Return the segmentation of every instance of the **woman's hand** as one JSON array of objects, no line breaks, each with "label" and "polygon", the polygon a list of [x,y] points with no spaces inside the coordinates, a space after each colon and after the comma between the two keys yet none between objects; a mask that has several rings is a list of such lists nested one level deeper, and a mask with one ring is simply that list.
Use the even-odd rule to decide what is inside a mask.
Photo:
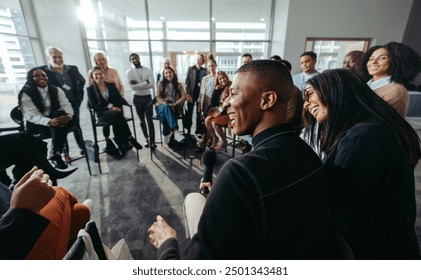
[{"label": "woman's hand", "polygon": [[112,109],[111,110],[117,111],[121,112],[121,108],[119,107],[114,106],[110,108]]}]

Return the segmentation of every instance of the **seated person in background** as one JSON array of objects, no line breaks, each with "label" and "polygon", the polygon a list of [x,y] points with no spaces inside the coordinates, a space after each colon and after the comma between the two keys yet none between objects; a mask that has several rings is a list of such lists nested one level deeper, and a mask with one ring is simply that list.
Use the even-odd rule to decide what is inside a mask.
[{"label": "seated person in background", "polygon": [[221,150],[225,147],[227,143],[224,131],[223,131],[222,127],[228,125],[229,119],[226,110],[222,106],[223,102],[228,96],[231,83],[227,74],[223,71],[219,71],[217,75],[216,81],[213,93],[211,98],[211,102],[205,120],[205,124],[209,134],[211,140],[211,144],[210,148],[217,150]]},{"label": "seated person in background", "polygon": [[74,112],[72,119],[73,131],[74,137],[82,155],[84,154],[83,147],[82,138],[80,131],[80,108],[84,95],[84,90],[85,80],[78,70],[77,66],[64,64],[64,55],[62,50],[54,46],[46,47],[46,53],[49,63],[49,64],[41,67],[45,71],[49,78],[49,82],[53,85],[61,88],[65,92],[66,96],[71,104]]},{"label": "seated person in background", "polygon": [[323,124],[321,131],[316,134],[316,140],[311,134],[309,138],[315,143],[320,143],[320,150],[325,153],[325,166],[330,180],[333,242],[331,258],[380,259],[420,259],[420,252],[414,228],[416,216],[414,169],[421,155],[419,138],[413,128],[351,71],[343,69],[326,71],[308,80],[305,90],[305,107],[306,133],[314,134],[316,123]]},{"label": "seated person in background", "polygon": [[[16,186],[10,198],[10,207],[7,211],[0,219],[0,259],[63,259],[68,247],[76,239],[79,229],[83,228],[90,218],[90,211],[87,205],[77,203],[77,199],[70,193],[63,188],[59,187],[51,187],[51,182],[48,175],[35,167],[23,177]],[[0,186],[4,191],[8,191],[4,186]],[[4,195],[1,198],[3,204]]]},{"label": "seated person in background", "polygon": [[162,73],[163,78],[158,82],[157,95],[155,103],[155,107],[156,113],[163,126],[164,143],[167,144],[170,142],[171,132],[174,134],[174,141],[181,142],[186,138],[178,131],[177,116],[182,115],[183,105],[187,98],[184,88],[178,81],[175,71],[170,67],[164,68],[163,75]]},{"label": "seated person in background", "polygon": [[366,52],[361,60],[361,66],[364,73],[370,79],[367,83],[374,92],[389,104],[404,118],[406,117],[409,105],[409,95],[406,88],[409,84],[421,71],[421,58],[413,49],[401,43],[391,42],[383,46],[375,46],[371,48]]},{"label": "seated person in background", "polygon": [[[27,132],[21,132],[4,135],[0,135],[0,166],[3,168],[7,168],[12,165],[15,165],[12,171],[14,178],[9,188],[13,189],[14,185],[35,165],[44,170],[48,174],[49,174],[54,183],[58,179],[66,177],[78,169],[77,168],[66,171],[55,170],[46,157],[47,153],[47,144],[33,135]],[[1,182],[4,184],[8,184],[8,182]]]},{"label": "seated person in background", "polygon": [[[88,100],[88,104],[96,113],[98,117],[98,121],[108,123],[113,127],[114,136],[117,142],[121,154],[124,155],[127,149],[132,148],[129,143],[137,149],[142,149],[141,144],[136,141],[132,134],[121,109],[123,105],[128,105],[127,101],[120,95],[113,83],[105,82],[103,70],[100,67],[96,66],[90,71],[93,84],[87,88]],[[107,134],[104,135],[107,142],[107,148],[109,147],[111,139],[109,139],[109,129]]]},{"label": "seated person in background", "polygon": [[363,51],[353,50],[355,51],[351,51],[346,54],[343,60],[343,68],[354,71],[356,74],[364,80],[364,75],[360,67],[360,62],[364,53]]},{"label": "seated person in background", "polygon": [[254,149],[248,153],[229,160],[221,168],[208,196],[199,223],[197,233],[193,235],[184,253],[179,252],[176,233],[160,215],[157,220],[149,229],[149,241],[158,250],[156,258],[161,259],[257,259],[320,259],[325,257],[329,231],[329,217],[328,180],[321,161],[309,146],[298,137],[287,118],[287,105],[293,89],[291,76],[287,68],[279,62],[267,60],[254,60],[240,67],[236,72],[230,94],[224,105],[237,135],[252,134]]},{"label": "seated person in background", "polygon": [[62,89],[50,84],[47,76],[45,72],[39,68],[34,68],[27,73],[27,82],[18,94],[19,105],[26,121],[26,130],[31,133],[36,134],[42,134],[51,135],[52,147],[49,158],[52,161],[56,168],[63,169],[67,168],[67,164],[62,159],[60,153],[64,148],[68,132],[71,126],[71,121],[73,114],[73,108]]}]

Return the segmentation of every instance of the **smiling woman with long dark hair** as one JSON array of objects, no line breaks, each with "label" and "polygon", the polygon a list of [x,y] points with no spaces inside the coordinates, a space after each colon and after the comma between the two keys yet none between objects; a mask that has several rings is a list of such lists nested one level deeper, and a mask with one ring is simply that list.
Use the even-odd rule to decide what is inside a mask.
[{"label": "smiling woman with long dark hair", "polygon": [[[351,71],[344,69],[326,71],[310,79],[304,90],[305,100],[304,104],[306,131],[315,142],[320,142],[320,149],[325,155],[325,164],[331,183],[331,198],[333,243],[332,250],[340,250],[332,253],[332,258],[350,257],[350,251],[355,259],[420,259],[420,252],[414,229],[416,215],[414,169],[420,157],[420,140],[413,128],[390,106],[374,92]],[[314,129],[319,122],[322,126],[321,131],[314,137]],[[344,256],[345,251],[337,248],[350,248]]]}]

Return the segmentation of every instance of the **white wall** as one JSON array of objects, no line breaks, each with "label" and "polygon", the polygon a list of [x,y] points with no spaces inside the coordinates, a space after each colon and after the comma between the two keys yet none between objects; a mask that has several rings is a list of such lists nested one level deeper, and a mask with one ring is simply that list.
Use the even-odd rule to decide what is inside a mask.
[{"label": "white wall", "polygon": [[[43,48],[53,45],[62,49],[64,53],[64,60],[65,64],[74,65],[78,67],[81,74],[86,78],[87,76],[87,70],[84,45],[81,35],[81,27],[77,12],[77,8],[76,1],[64,0],[57,0],[53,1],[49,0],[36,0],[38,1],[33,1],[35,14],[39,25],[41,39]],[[47,57],[44,58],[44,63],[47,64]]]},{"label": "white wall", "polygon": [[[307,37],[314,37],[373,38],[372,45],[379,44],[384,44],[391,41],[397,41],[401,43],[408,19],[413,0],[315,0],[311,1],[307,0],[289,0],[288,22],[287,22],[285,38],[285,50],[272,48],[272,54],[279,53],[284,53],[282,57],[290,61],[293,67],[293,73],[300,73],[299,62],[299,57],[305,48],[305,42]],[[284,27],[274,25],[274,34],[281,33]],[[285,6],[284,0],[277,0],[277,5]],[[274,16],[283,16],[282,11]],[[278,47],[282,47],[279,43]]]}]

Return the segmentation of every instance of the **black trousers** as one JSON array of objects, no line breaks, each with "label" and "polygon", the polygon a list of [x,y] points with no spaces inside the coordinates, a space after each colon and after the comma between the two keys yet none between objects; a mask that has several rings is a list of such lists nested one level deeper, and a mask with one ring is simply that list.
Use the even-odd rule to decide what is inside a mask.
[{"label": "black trousers", "polygon": [[[98,121],[100,122],[104,122],[108,123],[112,126],[114,135],[118,143],[125,144],[129,143],[128,142],[129,137],[132,135],[128,125],[126,119],[125,119],[122,111],[108,110],[109,111],[101,112],[98,116]],[[103,135],[107,137],[110,135]]]},{"label": "black trousers", "polygon": [[[150,95],[144,96],[137,96],[135,95],[133,99],[133,104],[135,105],[136,111],[138,115],[140,120],[140,124],[144,137],[148,140],[150,134],[150,139],[153,144],[155,141],[155,132],[154,125],[152,119],[153,111],[151,103],[152,99]],[[148,129],[149,131],[149,136],[148,133]]]}]

